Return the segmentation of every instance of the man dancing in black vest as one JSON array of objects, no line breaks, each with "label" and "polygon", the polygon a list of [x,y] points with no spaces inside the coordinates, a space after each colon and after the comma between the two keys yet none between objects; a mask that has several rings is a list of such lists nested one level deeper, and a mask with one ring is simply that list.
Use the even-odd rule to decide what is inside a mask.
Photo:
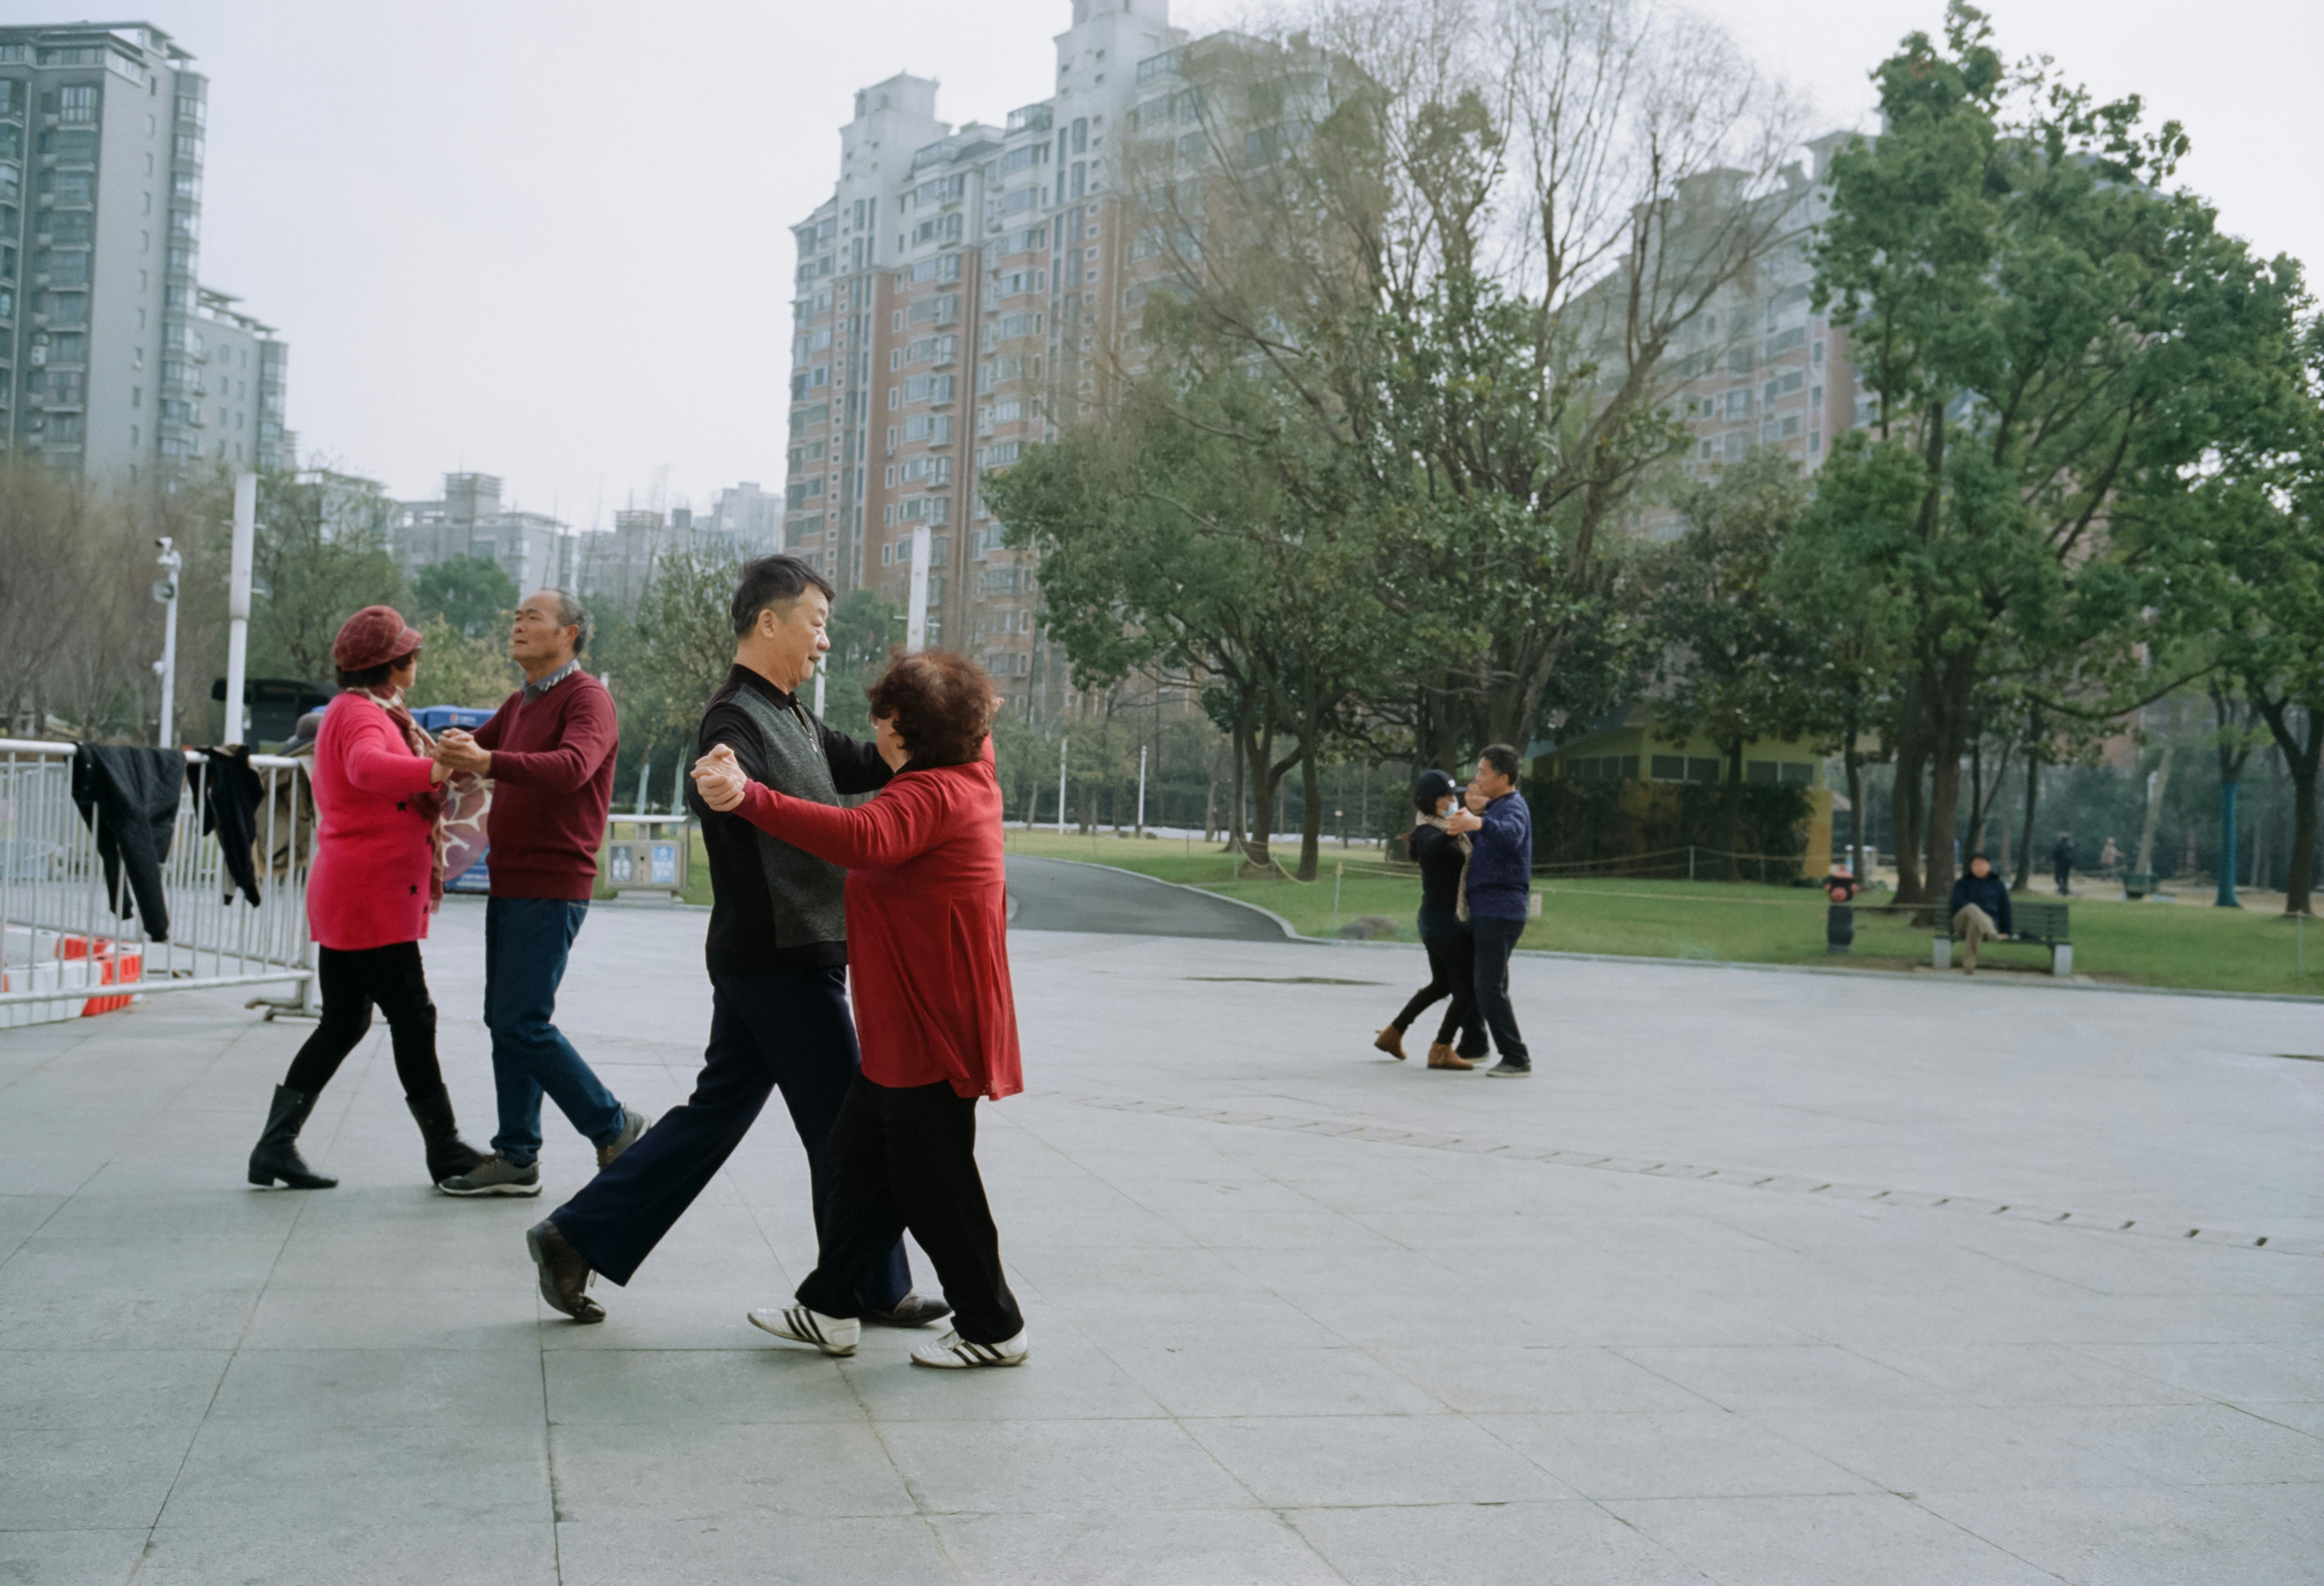
[{"label": "man dancing in black vest", "polygon": [[[828,1216],[831,1129],[860,1062],[845,992],[844,871],[702,804],[689,785],[688,802],[702,825],[715,897],[706,945],[715,1009],[705,1063],[694,1093],[527,1237],[547,1302],[578,1323],[602,1322],[605,1313],[586,1291],[593,1270],[623,1285],[715,1175],[752,1126],[772,1089],[780,1088],[808,1158],[817,1231]],[[792,796],[835,805],[840,795],[877,791],[891,773],[874,748],[829,729],[795,697],[825,650],[833,586],[800,558],[775,554],[747,564],[731,605],[738,647],[727,679],[710,701],[698,733],[697,755],[725,743],[752,779]],[[916,1327],[949,1314],[948,1305],[913,1294],[901,1241],[860,1296],[866,1322]]]}]

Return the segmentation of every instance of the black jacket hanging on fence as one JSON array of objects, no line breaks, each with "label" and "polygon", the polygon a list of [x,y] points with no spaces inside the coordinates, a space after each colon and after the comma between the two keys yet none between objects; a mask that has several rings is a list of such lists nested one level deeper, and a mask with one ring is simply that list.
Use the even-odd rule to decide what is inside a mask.
[{"label": "black jacket hanging on fence", "polygon": [[169,854],[185,778],[184,757],[175,750],[83,743],[77,748],[72,774],[72,797],[85,824],[92,826],[104,868],[108,900],[122,917],[131,914],[131,902],[124,894],[124,877],[149,939],[156,943],[168,941],[169,917],[161,870]]},{"label": "black jacket hanging on fence", "polygon": [[217,833],[231,885],[226,890],[228,899],[237,888],[254,907],[261,903],[254,857],[256,834],[256,814],[265,796],[262,779],[251,765],[247,748],[204,749],[205,762],[194,770],[198,781],[196,798],[201,809],[203,834]]}]

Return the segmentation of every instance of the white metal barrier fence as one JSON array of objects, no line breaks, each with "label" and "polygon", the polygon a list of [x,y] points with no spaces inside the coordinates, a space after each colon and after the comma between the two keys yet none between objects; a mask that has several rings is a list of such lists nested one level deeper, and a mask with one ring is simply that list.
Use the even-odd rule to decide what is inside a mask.
[{"label": "white metal barrier fence", "polygon": [[[0,1027],[78,1014],[95,999],[214,987],[282,985],[307,996],[312,976],[305,896],[314,816],[303,761],[282,756],[252,755],[263,793],[254,818],[253,860],[261,902],[254,907],[236,889],[216,834],[203,834],[203,814],[190,775],[180,798],[170,847],[159,875],[169,917],[166,943],[152,941],[131,899],[126,867],[110,898],[97,840],[102,804],[85,823],[72,800],[73,743],[0,739]],[[186,751],[189,772],[204,760],[198,752]]]}]

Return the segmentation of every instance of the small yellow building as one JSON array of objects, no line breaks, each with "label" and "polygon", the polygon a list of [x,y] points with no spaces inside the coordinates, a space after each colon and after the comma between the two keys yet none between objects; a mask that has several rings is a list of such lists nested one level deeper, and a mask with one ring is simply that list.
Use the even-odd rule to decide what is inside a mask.
[{"label": "small yellow building", "polygon": [[[1727,761],[1718,746],[1699,733],[1675,734],[1659,727],[1652,702],[1634,702],[1617,708],[1581,734],[1536,754],[1531,770],[1538,779],[1625,783],[1618,804],[1630,819],[1642,851],[1647,829],[1674,824],[1680,789],[1687,784],[1717,785],[1726,780]],[[1807,741],[1756,740],[1744,747],[1743,770],[1745,784],[1791,785],[1807,791],[1803,855],[1804,874],[1821,875],[1828,866],[1833,834],[1833,794],[1823,783],[1824,757]]]}]

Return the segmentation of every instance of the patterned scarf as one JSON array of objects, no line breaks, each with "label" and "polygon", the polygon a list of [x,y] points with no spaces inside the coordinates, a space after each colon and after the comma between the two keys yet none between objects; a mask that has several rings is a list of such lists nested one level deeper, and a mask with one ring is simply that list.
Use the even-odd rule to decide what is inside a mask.
[{"label": "patterned scarf", "polygon": [[[433,914],[441,907],[446,873],[447,821],[450,801],[446,795],[456,778],[431,787],[419,797],[423,810],[431,817],[431,868],[429,910]],[[404,704],[401,689],[350,689],[351,693],[380,707],[401,732],[408,747],[417,755],[432,759],[435,743],[431,736],[419,725]]]},{"label": "patterned scarf", "polygon": [[[1462,863],[1456,897],[1456,918],[1466,924],[1471,918],[1466,886],[1472,847],[1470,836],[1466,834],[1453,834],[1453,839],[1462,855]],[[1448,817],[1423,812],[1418,814],[1418,823],[1449,833]]]}]

